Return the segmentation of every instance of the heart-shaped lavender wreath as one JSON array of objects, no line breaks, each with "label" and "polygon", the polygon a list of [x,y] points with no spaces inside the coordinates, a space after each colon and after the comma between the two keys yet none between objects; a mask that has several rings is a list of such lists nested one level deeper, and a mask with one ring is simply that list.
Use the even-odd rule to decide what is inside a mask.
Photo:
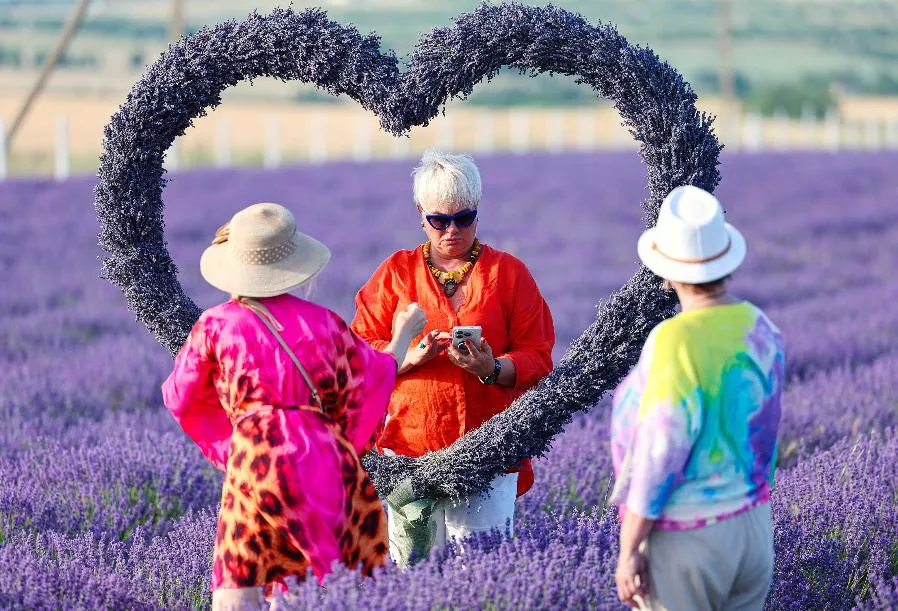
[{"label": "heart-shaped lavender wreath", "polygon": [[[402,74],[394,53],[381,53],[377,36],[363,37],[356,29],[328,20],[324,11],[283,9],[205,28],[173,45],[142,75],[106,128],[94,204],[101,224],[99,243],[110,255],[103,260],[103,275],[123,290],[127,305],[167,349],[176,354],[201,311],[182,289],[163,236],[163,158],[173,141],[210,108],[219,105],[224,88],[260,76],[311,83],[334,94],[345,93],[380,118],[382,127],[397,136],[434,118],[449,98],[468,96],[479,81],[492,78],[504,66],[534,75],[547,72],[570,75],[612,101],[634,138],[641,143],[640,154],[647,167],[649,195],[642,205],[645,224],[653,225],[662,199],[675,185],[692,184],[712,191],[718,182],[719,145],[711,128],[712,118],[696,110],[696,95],[682,76],[648,49],[630,45],[611,25],[592,25],[582,17],[558,8],[504,4],[484,6],[456,18],[454,27],[435,29],[418,41]],[[402,479],[409,478],[418,497],[460,497],[483,491],[495,475],[524,459],[542,455],[575,412],[587,409],[618,383],[635,362],[650,328],[673,313],[674,298],[659,290],[660,281],[642,265],[629,281],[600,305],[595,319],[552,372],[504,411],[447,448],[416,459],[369,454],[364,462],[380,494],[385,498]]]}]

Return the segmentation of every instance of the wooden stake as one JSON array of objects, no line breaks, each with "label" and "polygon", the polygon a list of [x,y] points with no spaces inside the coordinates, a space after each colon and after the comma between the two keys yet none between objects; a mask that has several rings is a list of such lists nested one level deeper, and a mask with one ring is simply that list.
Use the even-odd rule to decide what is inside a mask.
[{"label": "wooden stake", "polygon": [[63,29],[57,42],[21,107],[11,123],[8,134],[3,143],[8,152],[19,128],[72,40],[87,10],[90,0],[79,0],[64,25]]}]

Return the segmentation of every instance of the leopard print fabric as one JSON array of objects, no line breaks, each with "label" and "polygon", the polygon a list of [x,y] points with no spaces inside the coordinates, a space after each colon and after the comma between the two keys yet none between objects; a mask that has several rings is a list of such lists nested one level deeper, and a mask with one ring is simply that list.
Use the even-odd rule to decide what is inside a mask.
[{"label": "leopard print fabric", "polygon": [[358,458],[370,448],[381,431],[398,369],[394,357],[375,350],[352,332],[342,319],[331,311],[290,295],[260,299],[282,327],[281,335],[307,371],[320,396],[321,410],[315,405],[306,380],[253,311],[232,300],[204,312],[175,361],[175,368],[162,387],[165,405],[208,460],[225,473],[214,551],[211,589],[264,586],[270,594],[274,587],[284,590],[287,575],[305,579],[311,570],[320,582],[337,562],[370,574],[374,567],[384,564],[388,554],[386,520],[382,505]]},{"label": "leopard print fabric", "polygon": [[[247,415],[238,422],[232,440],[227,475],[223,488],[213,560],[213,574],[220,587],[244,587],[265,585],[267,595],[289,575],[306,576],[310,568],[320,570],[326,567],[314,566],[333,554],[321,549],[321,538],[337,542],[340,563],[369,575],[375,567],[384,564],[388,551],[386,521],[382,505],[351,444],[343,438],[338,425],[316,408],[302,407],[293,410],[262,410]],[[317,451],[332,453],[331,459],[339,462],[343,495],[341,519],[328,527],[330,536],[322,537],[320,520],[302,518],[315,516],[314,506],[322,498],[311,498],[307,492],[313,483],[304,481],[302,461],[281,422],[298,416],[304,420],[303,430],[309,437],[318,436]],[[319,489],[316,497],[328,496]]]}]

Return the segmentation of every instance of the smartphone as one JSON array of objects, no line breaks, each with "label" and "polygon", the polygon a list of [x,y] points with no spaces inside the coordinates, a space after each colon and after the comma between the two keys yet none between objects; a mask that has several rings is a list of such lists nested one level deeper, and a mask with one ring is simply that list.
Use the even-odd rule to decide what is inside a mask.
[{"label": "smartphone", "polygon": [[465,343],[467,339],[479,347],[481,342],[482,328],[479,326],[457,326],[452,328],[451,335],[452,345],[461,351],[466,353],[467,349]]}]

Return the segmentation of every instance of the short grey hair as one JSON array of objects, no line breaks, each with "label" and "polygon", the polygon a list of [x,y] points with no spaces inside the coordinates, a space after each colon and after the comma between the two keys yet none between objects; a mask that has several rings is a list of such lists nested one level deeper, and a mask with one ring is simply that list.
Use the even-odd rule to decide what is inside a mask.
[{"label": "short grey hair", "polygon": [[472,157],[465,154],[455,154],[429,149],[424,154],[419,165],[413,171],[413,190],[415,202],[421,206],[451,202],[460,204],[464,208],[476,209],[480,201],[482,193],[482,185],[479,171]]}]

